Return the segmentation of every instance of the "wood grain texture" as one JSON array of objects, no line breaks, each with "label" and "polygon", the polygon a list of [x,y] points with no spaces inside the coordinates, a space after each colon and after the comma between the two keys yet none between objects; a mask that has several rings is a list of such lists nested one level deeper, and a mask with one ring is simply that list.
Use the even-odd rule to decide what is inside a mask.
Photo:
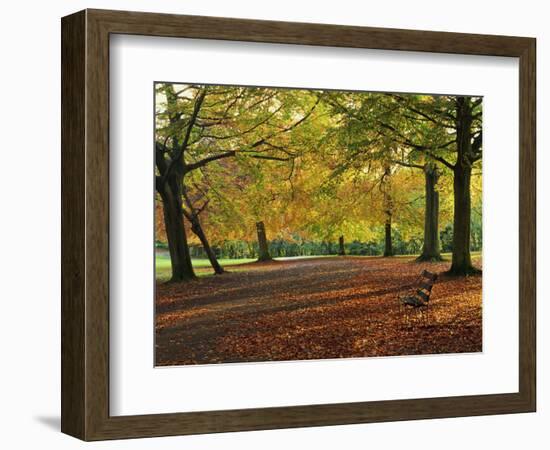
[{"label": "wood grain texture", "polygon": [[519,192],[519,323],[519,390],[534,411],[536,407],[536,42],[533,38],[526,47],[520,58],[520,95],[519,116],[520,120],[519,141],[519,177],[520,181]]},{"label": "wood grain texture", "polygon": [[88,12],[87,17],[86,78],[86,194],[85,198],[86,216],[86,255],[87,275],[85,284],[86,292],[86,372],[86,439],[90,439],[108,418],[109,358],[109,164],[109,32],[101,28],[102,22],[94,19]]},{"label": "wood grain texture", "polygon": [[529,38],[471,34],[349,26],[226,18],[118,11],[88,10],[88,15],[99,21],[114,33],[154,36],[179,37],[273,43],[393,50],[468,54],[472,55],[521,56]]},{"label": "wood grain texture", "polygon": [[[534,411],[536,402],[535,281],[536,234],[535,223],[535,39],[527,38],[293,23],[115,11],[88,10],[62,18],[62,242],[62,431],[85,440],[110,439],[359,423],[523,412]],[[519,319],[520,323],[519,392],[506,394],[301,406],[222,411],[113,417],[109,415],[109,38],[110,33],[342,47],[520,57],[520,204]]]},{"label": "wood grain texture", "polygon": [[62,385],[61,428],[63,432],[80,437],[84,435],[85,385],[85,316],[84,312],[85,252],[84,248],[85,224],[84,196],[85,120],[85,12],[80,12],[62,19],[62,47],[61,51],[62,63],[62,125],[61,134],[62,152],[61,169],[62,177],[61,189],[62,273],[61,285],[62,295],[61,349],[62,355],[61,380]]}]

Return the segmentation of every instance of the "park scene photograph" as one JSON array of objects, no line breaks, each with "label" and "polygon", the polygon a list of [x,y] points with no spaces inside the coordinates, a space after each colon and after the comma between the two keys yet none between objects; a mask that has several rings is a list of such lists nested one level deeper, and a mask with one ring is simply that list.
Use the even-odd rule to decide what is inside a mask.
[{"label": "park scene photograph", "polygon": [[155,164],[155,366],[161,366],[468,353],[482,352],[482,97],[460,95],[357,91],[200,84],[180,82],[158,82],[154,84]]}]

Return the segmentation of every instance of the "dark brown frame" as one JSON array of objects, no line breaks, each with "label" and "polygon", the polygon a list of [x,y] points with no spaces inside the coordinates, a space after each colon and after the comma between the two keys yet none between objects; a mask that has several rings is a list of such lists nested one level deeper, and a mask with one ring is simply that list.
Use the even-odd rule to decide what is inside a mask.
[{"label": "dark brown frame", "polygon": [[[61,427],[63,432],[85,440],[94,440],[314,426],[527,412],[536,411],[536,311],[535,146],[536,140],[535,109],[536,40],[532,38],[281,22],[99,10],[87,10],[62,18],[62,414]],[[109,170],[109,35],[113,33],[226,40],[461,54],[518,57],[520,68],[520,134],[519,147],[520,169],[519,208],[519,393],[366,402],[132,416],[109,416]]]}]

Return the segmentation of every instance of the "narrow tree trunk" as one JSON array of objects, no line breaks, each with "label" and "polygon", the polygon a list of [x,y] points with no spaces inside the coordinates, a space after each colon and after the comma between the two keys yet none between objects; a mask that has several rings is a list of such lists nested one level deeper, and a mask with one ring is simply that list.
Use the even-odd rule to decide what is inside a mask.
[{"label": "narrow tree trunk", "polygon": [[268,242],[267,241],[264,222],[260,221],[256,223],[257,236],[258,238],[259,252],[258,261],[271,261],[272,258],[269,252]]},{"label": "narrow tree trunk", "polygon": [[339,255],[341,256],[345,256],[346,252],[345,254],[344,240],[344,236],[340,236],[339,239]]},{"label": "narrow tree trunk", "polygon": [[384,257],[389,257],[394,256],[392,244],[392,232],[391,228],[393,211],[392,185],[391,168],[390,164],[386,163],[384,169],[384,173],[381,180],[380,189],[383,194],[383,205],[386,218],[385,223],[385,238]]},{"label": "narrow tree trunk", "polygon": [[465,275],[480,272],[472,266],[470,250],[471,196],[470,192],[471,170],[472,172],[470,157],[472,153],[472,140],[471,129],[473,119],[472,115],[471,100],[467,97],[459,97],[457,101],[456,121],[457,135],[457,161],[454,168],[454,180],[453,184],[454,192],[453,248],[452,264],[449,273],[457,275]]},{"label": "narrow tree trunk", "polygon": [[385,224],[385,240],[384,257],[389,257],[394,256],[392,245],[391,219],[391,215],[388,215]]},{"label": "narrow tree trunk", "polygon": [[177,183],[166,183],[163,188],[159,190],[163,202],[164,218],[172,269],[172,276],[171,281],[176,282],[190,280],[196,278],[192,265],[183,218],[181,198],[177,191]]},{"label": "narrow tree trunk", "polygon": [[200,240],[205,252],[207,255],[211,265],[214,270],[216,274],[223,274],[224,270],[219,263],[215,254],[211,247],[207,238],[201,226],[199,218],[195,216],[191,221],[191,228],[193,232]]},{"label": "narrow tree trunk", "polygon": [[418,257],[417,261],[441,261],[439,231],[439,194],[436,188],[438,178],[437,167],[433,164],[427,164],[424,169],[425,177],[425,209],[424,232],[424,240],[422,254]]}]

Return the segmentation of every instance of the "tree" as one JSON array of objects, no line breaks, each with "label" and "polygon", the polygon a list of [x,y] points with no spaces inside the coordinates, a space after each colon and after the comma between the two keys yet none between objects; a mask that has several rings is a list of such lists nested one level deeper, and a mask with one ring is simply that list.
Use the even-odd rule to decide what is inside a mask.
[{"label": "tree", "polygon": [[384,172],[381,179],[380,186],[380,190],[383,195],[383,209],[385,218],[384,223],[384,251],[383,256],[386,257],[394,256],[394,253],[392,243],[392,221],[394,206],[392,195],[391,170],[391,166],[387,163],[385,163]]},{"label": "tree", "polygon": [[[182,140],[174,133],[164,139],[164,143],[157,142],[155,146],[155,162],[158,173],[155,178],[155,185],[163,203],[164,218],[172,269],[172,276],[171,281],[181,281],[193,279],[195,275],[191,261],[183,217],[182,197],[183,193],[183,180],[185,165],[182,158],[184,150],[189,144],[192,128],[205,97],[204,91],[197,96],[185,135]],[[181,114],[174,111],[177,104],[177,98],[172,85],[166,85],[165,92],[168,107],[167,122],[172,129],[181,119]],[[167,140],[171,140],[171,148],[167,147]],[[169,154],[170,158],[165,157]]]},{"label": "tree", "polygon": [[424,210],[423,243],[421,255],[417,259],[418,262],[429,261],[441,261],[439,229],[439,192],[437,188],[440,172],[436,164],[432,162],[427,162],[423,165],[402,161],[404,160],[395,160],[395,163],[402,166],[419,169],[423,171],[425,180],[424,186],[425,186],[424,194],[425,198]]},{"label": "tree", "polygon": [[[334,107],[335,111],[346,115],[362,125],[354,127],[358,131],[351,153],[344,164],[349,167],[358,155],[361,161],[379,160],[388,154],[387,140],[391,140],[398,151],[408,147],[407,157],[416,160],[420,158],[424,159],[424,164],[413,164],[423,168],[425,163],[437,162],[453,172],[454,217],[453,222],[453,259],[450,273],[464,275],[478,271],[471,265],[470,246],[471,202],[470,187],[472,167],[481,159],[482,132],[481,127],[481,98],[471,97],[382,94],[363,94],[336,93],[325,98]],[[435,209],[433,204],[426,207],[432,219]],[[432,191],[426,193],[426,198],[436,199]],[[385,224],[386,233],[392,230]]]},{"label": "tree", "polygon": [[407,156],[399,155],[403,153],[403,146],[396,141],[393,134],[388,133],[388,128],[403,125],[401,123],[384,126],[386,122],[395,121],[396,109],[395,101],[391,95],[372,93],[332,93],[324,98],[332,108],[333,113],[342,116],[338,123],[340,127],[335,127],[341,150],[341,159],[334,173],[340,173],[351,171],[360,174],[369,174],[382,196],[380,207],[384,213],[382,218],[384,238],[383,256],[393,256],[395,252],[392,243],[392,233],[394,220],[399,204],[395,198],[397,189],[393,189],[392,181],[399,165],[411,168],[423,168],[423,166],[408,161],[411,152],[406,152]]},{"label": "tree", "polygon": [[[172,265],[172,281],[182,281],[194,278],[184,224],[184,217],[191,222],[192,230],[197,233],[206,251],[209,245],[192,202],[188,203],[186,211],[181,202],[185,192],[186,179],[192,172],[203,171],[209,166],[225,159],[245,157],[273,161],[289,161],[296,156],[286,147],[283,137],[307,120],[314,111],[320,100],[311,95],[295,99],[285,91],[266,88],[216,87],[196,85],[179,85],[160,83],[157,89],[158,107],[156,117],[156,188],[163,202],[166,231]],[[214,267],[219,266],[214,254],[210,250],[209,257]]]},{"label": "tree", "polygon": [[438,162],[453,172],[453,195],[454,199],[452,264],[449,272],[456,275],[466,275],[479,271],[472,266],[470,251],[471,197],[470,189],[472,168],[482,157],[481,105],[482,99],[474,97],[426,96],[402,96],[392,95],[398,105],[403,109],[403,113],[391,116],[399,123],[393,123],[384,116],[379,122],[384,134],[390,135],[397,144],[411,148],[412,153],[420,153],[425,157]]},{"label": "tree", "polygon": [[480,98],[473,100],[469,97],[457,97],[456,101],[456,114],[455,118],[457,138],[457,157],[456,162],[452,167],[454,174],[454,203],[453,252],[452,265],[449,272],[458,275],[465,275],[480,271],[472,266],[470,251],[471,204],[471,182],[472,168],[475,162],[481,158],[482,144],[482,130],[475,127],[475,122],[481,115],[481,110],[476,111],[476,107],[482,103]]},{"label": "tree", "polygon": [[[450,209],[454,209],[452,233],[453,273],[466,274],[474,271],[470,259],[471,211],[481,201],[480,193],[472,200],[472,170],[481,166],[481,99],[465,97],[315,91],[158,83],[157,87],[156,150],[156,187],[163,209],[163,221],[172,263],[174,281],[194,278],[188,247],[202,246],[216,273],[224,272],[216,257],[221,246],[230,241],[258,251],[260,261],[285,252],[298,253],[304,241],[338,243],[337,252],[341,254],[353,246],[358,252],[362,243],[368,243],[368,253],[379,251],[385,255],[422,250],[421,260],[438,260],[440,256],[439,224],[446,228]],[[481,232],[476,224],[474,246],[480,246]],[[270,252],[268,236],[273,244]]]},{"label": "tree", "polygon": [[263,221],[256,222],[256,226],[258,241],[259,252],[258,257],[258,261],[271,261],[272,259],[269,251],[268,242],[266,237],[265,226]]},{"label": "tree", "polygon": [[442,260],[440,249],[439,224],[439,193],[436,188],[439,177],[439,172],[437,166],[433,163],[426,163],[423,169],[425,174],[425,208],[424,231],[424,236],[422,252],[417,261],[438,261]]},{"label": "tree", "polygon": [[191,229],[196,236],[198,237],[209,260],[211,265],[214,270],[215,274],[223,274],[224,270],[219,263],[215,254],[211,247],[201,224],[199,216],[202,211],[207,207],[209,201],[207,199],[201,207],[197,208],[194,206],[195,202],[190,197],[185,186],[183,186],[183,196],[186,208],[181,209],[184,215],[191,225]]},{"label": "tree", "polygon": [[340,236],[339,239],[339,255],[341,256],[345,256],[346,252],[345,254],[344,237],[345,236]]}]

